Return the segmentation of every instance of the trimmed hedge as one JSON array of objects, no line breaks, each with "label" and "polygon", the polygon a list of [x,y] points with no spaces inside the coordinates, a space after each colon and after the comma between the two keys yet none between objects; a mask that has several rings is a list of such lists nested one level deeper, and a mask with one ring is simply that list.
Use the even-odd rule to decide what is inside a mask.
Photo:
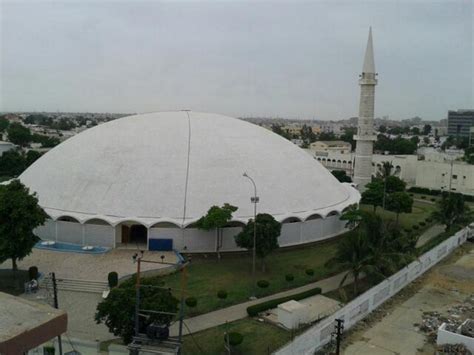
[{"label": "trimmed hedge", "polygon": [[257,286],[260,288],[268,288],[269,286],[269,282],[266,280],[260,280],[257,282]]},{"label": "trimmed hedge", "polygon": [[224,336],[224,340],[227,344],[227,340],[230,346],[236,346],[242,343],[243,341],[243,335],[237,332],[230,332]]},{"label": "trimmed hedge", "polygon": [[227,297],[227,291],[223,290],[219,290],[217,293],[217,297],[220,299],[226,299]]},{"label": "trimmed hedge", "polygon": [[185,299],[185,303],[188,307],[192,308],[196,307],[197,303],[197,299],[193,297],[189,297]]},{"label": "trimmed hedge", "polygon": [[[407,190],[407,191],[412,193],[416,193],[434,196],[438,196],[442,195],[443,191],[420,187],[412,187]],[[464,200],[467,202],[474,202],[474,196],[462,194],[464,196]]]},{"label": "trimmed hedge", "polygon": [[286,302],[290,300],[296,300],[296,301],[310,297],[316,295],[321,294],[321,288],[317,287],[312,289],[311,289],[292,296],[288,296],[264,302],[248,307],[247,310],[248,315],[252,317],[257,316],[261,312],[277,307],[280,304]]}]

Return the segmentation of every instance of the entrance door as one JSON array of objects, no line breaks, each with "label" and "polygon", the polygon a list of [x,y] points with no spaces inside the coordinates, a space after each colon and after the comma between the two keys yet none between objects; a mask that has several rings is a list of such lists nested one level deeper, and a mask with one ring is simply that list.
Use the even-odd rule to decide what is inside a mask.
[{"label": "entrance door", "polygon": [[130,243],[139,244],[147,244],[147,240],[148,236],[147,229],[145,226],[141,225],[132,225],[130,228]]},{"label": "entrance door", "polygon": [[130,227],[125,225],[122,225],[122,231],[121,236],[122,234],[122,238],[121,242],[124,244],[128,244],[130,240]]}]

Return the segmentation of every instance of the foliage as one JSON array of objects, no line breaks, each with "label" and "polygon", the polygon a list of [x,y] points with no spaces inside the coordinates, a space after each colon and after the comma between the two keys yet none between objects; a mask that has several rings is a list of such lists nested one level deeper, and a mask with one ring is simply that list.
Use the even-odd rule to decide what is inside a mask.
[{"label": "foliage", "polygon": [[51,148],[59,144],[60,142],[59,138],[54,137],[50,137],[45,135],[37,134],[33,134],[32,137],[32,141],[38,143],[40,143],[43,148]]},{"label": "foliage", "polygon": [[379,134],[376,141],[374,146],[374,150],[383,151],[383,152],[387,151],[391,154],[414,154],[417,148],[417,144],[411,140],[402,138],[399,136],[393,139],[389,138],[382,134]]},{"label": "foliage", "polygon": [[13,270],[17,269],[16,261],[22,259],[31,253],[33,247],[39,239],[33,232],[34,229],[44,223],[46,219],[46,214],[38,204],[38,200],[36,194],[30,194],[29,189],[18,180],[14,180],[5,185],[0,185],[0,263],[8,259],[12,259],[12,266]]},{"label": "foliage", "polygon": [[404,181],[397,177],[392,175],[393,176],[390,176],[386,177],[386,192],[389,193],[397,192],[401,192],[405,191],[406,187],[406,183]]},{"label": "foliage", "polygon": [[[281,232],[281,224],[273,218],[273,215],[263,213],[256,216],[256,254],[262,261],[262,271],[265,271],[265,264],[264,260],[266,256],[279,247],[278,242],[278,238]],[[254,220],[250,220],[239,234],[235,236],[236,245],[249,250],[254,248],[253,240],[254,236]]]},{"label": "foliage", "polygon": [[386,204],[385,206],[387,210],[392,211],[396,213],[396,220],[398,224],[399,214],[402,213],[412,213],[413,200],[408,193],[404,192],[393,192],[387,195]]},{"label": "foliage", "polygon": [[306,275],[311,276],[315,275],[314,274],[314,270],[312,269],[306,269],[305,271]]},{"label": "foliage", "polygon": [[8,126],[7,131],[9,141],[13,143],[14,144],[24,147],[28,145],[32,140],[32,136],[30,130],[22,125],[18,123],[12,123]]},{"label": "foliage", "polygon": [[227,334],[226,334],[224,338],[224,341],[230,345],[232,346],[236,346],[242,343],[243,342],[243,338],[242,334],[235,332],[231,332]]},{"label": "foliage", "polygon": [[343,214],[341,215],[340,220],[344,220],[347,221],[345,227],[351,229],[355,228],[360,221],[362,220],[363,216],[363,212],[355,206],[351,206],[349,209],[345,210]]},{"label": "foliage", "polygon": [[294,280],[294,275],[292,274],[289,274],[285,275],[285,280],[288,282],[290,282]]},{"label": "foliage", "polygon": [[10,178],[19,176],[20,174],[41,156],[40,152],[33,150],[29,150],[26,154],[19,150],[10,150],[3,153],[0,157],[0,176],[5,176]]},{"label": "foliage", "polygon": [[269,282],[266,280],[261,280],[257,281],[257,286],[260,288],[265,289],[263,288],[268,288],[269,286]]},{"label": "foliage", "polygon": [[351,144],[351,149],[354,150],[356,146],[356,142],[353,137],[357,134],[357,128],[353,127],[345,127],[344,130],[344,132],[340,137],[341,140],[347,142]]},{"label": "foliage", "polygon": [[465,149],[465,151],[464,160],[469,164],[474,164],[474,146],[471,146]]},{"label": "foliage", "polygon": [[222,300],[227,298],[228,294],[227,295],[227,291],[223,290],[219,290],[217,293],[217,297],[220,299],[222,299]]},{"label": "foliage", "polygon": [[43,354],[46,355],[54,355],[55,353],[55,347],[52,345],[47,345],[43,346]]},{"label": "foliage", "polygon": [[303,299],[316,295],[321,294],[321,288],[317,287],[312,289],[296,294],[275,299],[267,301],[254,305],[248,307],[247,310],[248,315],[252,317],[256,316],[260,313],[269,309],[275,308],[280,304],[288,301],[293,300],[297,301]]},{"label": "foliage", "polygon": [[292,138],[288,130],[283,130],[281,125],[277,124],[272,124],[271,128],[273,132],[289,140]]},{"label": "foliage", "polygon": [[226,203],[221,207],[217,206],[213,206],[208,210],[207,214],[199,219],[196,223],[197,228],[207,230],[216,229],[217,245],[218,258],[220,258],[219,252],[222,242],[222,230],[229,222],[232,218],[232,213],[238,210],[238,208],[227,203]]},{"label": "foliage", "polygon": [[34,266],[30,266],[28,270],[29,280],[33,280],[33,279],[37,280],[38,278],[38,267]]},{"label": "foliage", "polygon": [[[124,343],[128,344],[131,340],[134,333],[134,321],[136,297],[136,291],[133,282],[125,282],[111,290],[107,298],[101,301],[97,306],[95,317],[97,323],[104,323],[113,334],[121,337]],[[178,309],[178,301],[169,291],[162,288],[152,287],[140,287],[140,308],[157,312],[162,311],[176,313]],[[140,318],[140,327],[143,328],[154,322],[158,322],[164,324],[169,323],[174,317],[168,314],[149,313],[147,318]],[[140,283],[145,286],[153,284],[149,279],[143,278]]]},{"label": "foliage", "polygon": [[462,194],[454,193],[448,193],[446,192],[442,194],[441,199],[437,203],[438,210],[433,213],[432,217],[439,222],[446,225],[446,230],[450,229],[452,225],[459,223],[464,223],[470,216],[470,208],[466,205],[464,197]]},{"label": "foliage", "polygon": [[432,126],[428,124],[425,124],[423,128],[423,135],[425,135],[425,136],[430,134],[432,130]]},{"label": "foliage", "polygon": [[375,179],[366,185],[366,190],[362,194],[361,203],[373,206],[374,213],[378,206],[382,206],[383,202],[384,190],[384,186],[383,182],[379,179]]},{"label": "foliage", "polygon": [[342,170],[333,170],[331,173],[336,177],[339,182],[346,182],[351,183],[352,181],[351,177],[346,174],[346,171]]},{"label": "foliage", "polygon": [[300,134],[301,138],[306,145],[308,145],[316,140],[316,136],[312,129],[312,127],[305,124],[304,124],[302,128],[301,127],[301,132]]},{"label": "foliage", "polygon": [[0,132],[1,132],[5,131],[8,127],[9,126],[9,122],[6,118],[2,117],[0,117]]},{"label": "foliage", "polygon": [[188,307],[193,308],[197,306],[197,299],[193,297],[189,297],[185,299],[185,303]]},{"label": "foliage", "polygon": [[117,286],[118,284],[118,273],[114,271],[108,273],[108,285],[111,289]]}]

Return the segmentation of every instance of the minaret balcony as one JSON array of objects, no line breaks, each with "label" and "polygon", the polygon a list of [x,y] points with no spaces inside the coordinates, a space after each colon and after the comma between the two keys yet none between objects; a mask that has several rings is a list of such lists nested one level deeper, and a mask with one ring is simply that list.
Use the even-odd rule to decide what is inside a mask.
[{"label": "minaret balcony", "polygon": [[375,135],[354,135],[353,138],[354,140],[371,141],[377,141],[377,136]]}]

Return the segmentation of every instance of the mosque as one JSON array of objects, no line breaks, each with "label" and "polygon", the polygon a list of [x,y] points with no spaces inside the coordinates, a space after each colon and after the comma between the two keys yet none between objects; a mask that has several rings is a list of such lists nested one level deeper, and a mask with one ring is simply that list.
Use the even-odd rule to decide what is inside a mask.
[{"label": "mosque", "polygon": [[[186,111],[141,114],[122,118],[89,129],[65,141],[40,158],[20,176],[20,180],[38,195],[39,202],[49,217],[44,225],[35,231],[41,239],[85,245],[102,246],[113,248],[134,245],[151,250],[173,249],[191,252],[239,251],[233,238],[254,215],[254,205],[250,199],[254,194],[254,187],[244,173],[254,181],[259,199],[257,206],[258,212],[270,214],[283,225],[279,241],[281,247],[297,245],[323,240],[339,235],[345,231],[345,222],[340,220],[341,214],[348,208],[359,203],[361,193],[349,184],[340,182],[321,164],[291,142],[261,127],[238,119],[216,114]],[[373,61],[372,38],[370,33],[361,81],[361,105],[355,165],[356,178],[363,186],[366,182],[365,171],[357,168],[366,164],[372,148],[373,102],[373,89],[376,83]],[[215,231],[202,231],[195,224],[211,206],[227,203],[238,207],[229,225],[223,230],[222,239],[217,239]]]}]

